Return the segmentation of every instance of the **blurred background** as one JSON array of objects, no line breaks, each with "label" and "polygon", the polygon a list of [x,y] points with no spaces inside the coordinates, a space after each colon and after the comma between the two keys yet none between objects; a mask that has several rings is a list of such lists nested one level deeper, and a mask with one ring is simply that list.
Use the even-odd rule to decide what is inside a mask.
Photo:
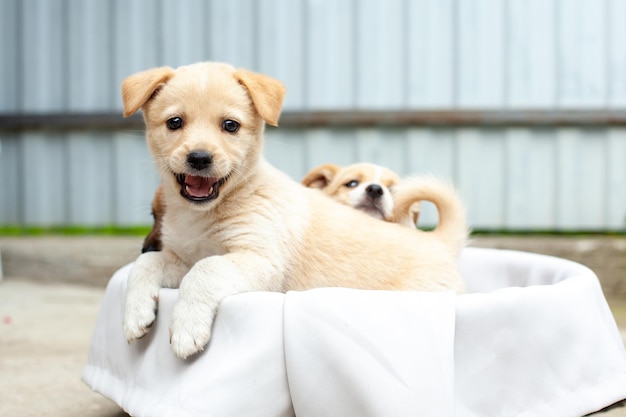
[{"label": "blurred background", "polygon": [[[328,162],[347,164],[364,160],[385,165],[403,175],[431,173],[454,181],[467,203],[471,225],[478,231],[623,232],[626,227],[626,62],[626,3],[622,0],[240,0],[219,1],[185,0],[4,0],[0,2],[0,226],[8,229],[60,227],[92,228],[145,226],[150,224],[150,201],[158,179],[144,142],[142,118],[121,118],[120,84],[127,75],[159,65],[178,66],[204,60],[224,61],[271,75],[285,82],[288,91],[280,128],[267,130],[266,157],[298,181],[312,167]],[[437,219],[431,209],[424,217],[430,223]]]}]

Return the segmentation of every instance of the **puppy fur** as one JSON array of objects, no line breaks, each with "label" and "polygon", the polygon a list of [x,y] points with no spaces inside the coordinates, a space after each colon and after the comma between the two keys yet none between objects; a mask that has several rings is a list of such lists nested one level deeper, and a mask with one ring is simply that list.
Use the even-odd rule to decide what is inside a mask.
[{"label": "puppy fur", "polygon": [[212,322],[222,299],[230,295],[251,291],[286,291],[332,286],[355,288],[395,290],[462,290],[463,286],[455,257],[441,240],[393,223],[382,222],[334,201],[319,191],[304,187],[267,163],[262,154],[264,124],[277,125],[285,90],[282,83],[267,76],[219,63],[201,63],[174,69],[162,67],[132,75],[123,82],[122,93],[126,118],[142,108],[145,123],[147,143],[162,179],[163,196],[167,204],[162,223],[162,251],[142,253],[130,272],[125,302],[124,331],[127,341],[132,342],[147,334],[156,317],[159,289],[163,287],[180,288],[170,327],[171,347],[178,357],[185,358],[202,350],[210,339]]},{"label": "puppy fur", "polygon": [[[383,167],[369,163],[358,163],[343,168],[333,164],[325,164],[313,169],[303,178],[302,183],[307,187],[319,189],[337,201],[341,203],[363,211],[375,218],[387,221],[393,221],[394,217],[391,188],[401,180],[393,171]],[[152,201],[153,228],[143,242],[142,252],[161,250],[161,223],[165,207],[160,185]],[[411,206],[411,216],[402,217],[407,226],[414,227],[418,220],[419,208],[419,201]]]},{"label": "puppy fur", "polygon": [[[446,207],[446,213],[439,212],[441,227],[449,229],[441,237],[458,236],[450,245],[456,253],[466,245],[467,230],[465,224],[464,209],[460,199],[452,186],[433,177],[422,177],[411,179],[396,191],[395,195],[391,192],[400,182],[399,176],[387,168],[369,163],[358,163],[343,167],[333,164],[324,164],[313,169],[302,179],[302,184],[310,188],[319,189],[338,202],[363,211],[375,218],[405,225],[414,229],[418,221],[420,210],[420,201],[431,201],[438,207]],[[166,208],[161,185],[156,190],[152,203],[153,227],[143,242],[142,252],[161,251],[161,223]],[[399,208],[394,211],[394,199],[399,199],[400,203]],[[435,233],[440,234],[440,230],[435,229]]]},{"label": "puppy fur", "polygon": [[428,201],[434,204],[438,211],[439,221],[435,229],[428,232],[418,231],[418,233],[425,233],[431,237],[443,242],[457,257],[460,253],[461,249],[467,245],[469,233],[466,221],[466,213],[461,199],[453,186],[447,182],[429,175],[404,179],[392,189],[392,193],[394,205],[391,221],[399,224],[410,225],[414,228],[419,209],[415,206],[421,201]]}]

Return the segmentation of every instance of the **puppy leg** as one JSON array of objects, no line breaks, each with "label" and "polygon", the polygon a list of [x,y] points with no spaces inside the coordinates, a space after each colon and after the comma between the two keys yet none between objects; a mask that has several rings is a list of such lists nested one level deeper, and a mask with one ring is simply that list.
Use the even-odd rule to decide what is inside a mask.
[{"label": "puppy leg", "polygon": [[174,307],[172,322],[170,329],[170,340],[174,353],[179,357],[184,359],[204,349],[210,338],[212,324],[220,303],[226,296],[251,291],[280,291],[283,283],[275,282],[276,272],[275,266],[265,257],[253,255],[231,253],[223,256],[214,256],[203,259],[195,264],[181,282],[178,299]]},{"label": "puppy leg", "polygon": [[174,254],[168,251],[162,252],[148,252],[139,256],[132,269],[129,276],[126,295],[124,317],[124,334],[129,343],[136,341],[146,334],[156,318],[158,299],[158,293],[161,287],[178,287],[181,278],[188,269]]}]

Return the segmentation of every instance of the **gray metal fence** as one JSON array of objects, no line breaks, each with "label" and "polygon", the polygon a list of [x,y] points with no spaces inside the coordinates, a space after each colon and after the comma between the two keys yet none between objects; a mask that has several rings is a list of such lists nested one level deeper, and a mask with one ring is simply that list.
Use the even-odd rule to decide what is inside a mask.
[{"label": "gray metal fence", "polygon": [[455,181],[467,203],[472,226],[485,229],[624,230],[626,213],[626,28],[626,2],[622,0],[238,0],[225,1],[174,0],[4,0],[0,2],[0,225],[124,225],[149,224],[149,200],[158,181],[144,143],[140,124],[121,120],[120,82],[136,71],[159,65],[177,66],[202,60],[226,61],[283,79],[288,89],[282,128],[268,129],[266,153],[270,161],[297,179],[315,165],[326,162],[349,163],[366,160],[386,165],[405,175],[429,172]]}]

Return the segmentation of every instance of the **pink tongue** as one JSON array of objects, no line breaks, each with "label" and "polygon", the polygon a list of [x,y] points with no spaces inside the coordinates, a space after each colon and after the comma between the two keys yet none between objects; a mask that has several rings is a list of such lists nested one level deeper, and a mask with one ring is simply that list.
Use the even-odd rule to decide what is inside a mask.
[{"label": "pink tongue", "polygon": [[199,176],[195,176],[187,175],[185,179],[186,190],[188,194],[194,197],[205,197],[209,195],[212,187],[217,181],[215,178],[206,178]]}]

